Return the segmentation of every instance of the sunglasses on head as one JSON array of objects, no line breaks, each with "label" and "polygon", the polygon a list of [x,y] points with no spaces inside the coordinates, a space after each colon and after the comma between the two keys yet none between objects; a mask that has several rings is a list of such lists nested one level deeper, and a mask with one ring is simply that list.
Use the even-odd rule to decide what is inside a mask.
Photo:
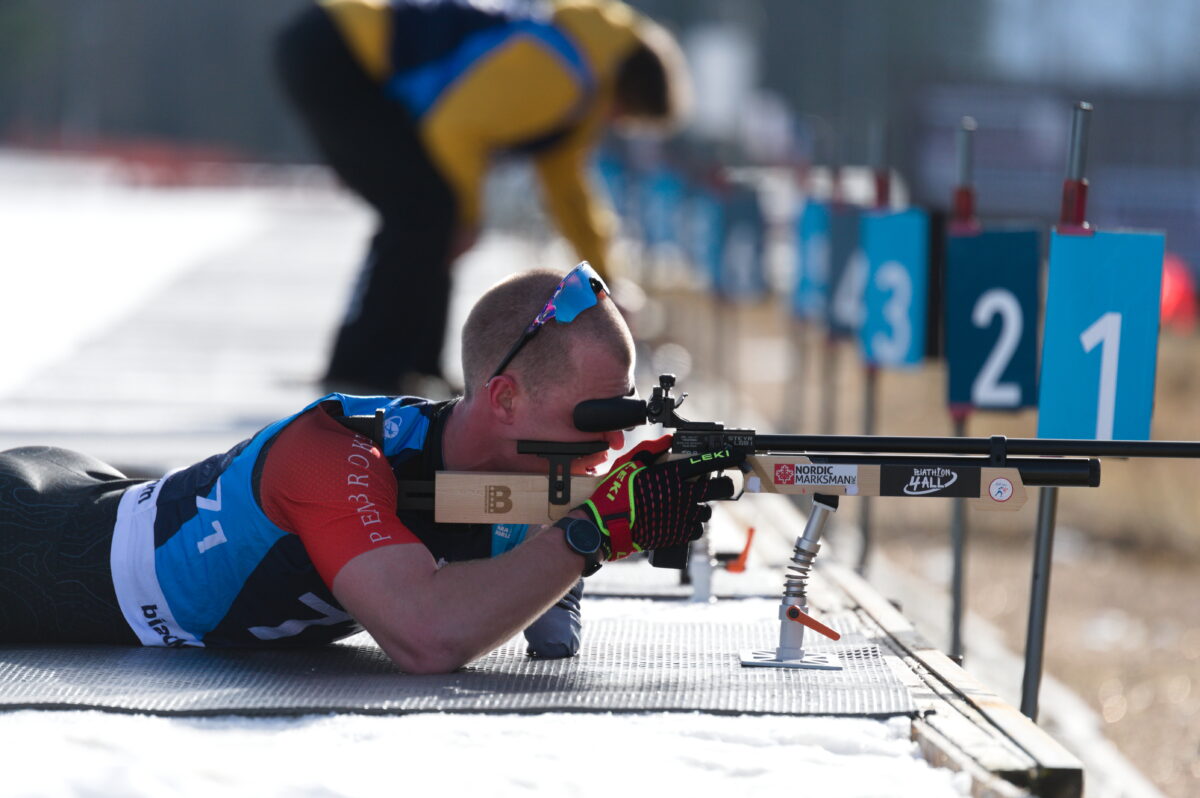
[{"label": "sunglasses on head", "polygon": [[514,358],[548,321],[554,319],[560,323],[570,323],[583,311],[596,305],[601,297],[608,295],[609,291],[603,280],[587,261],[582,261],[562,279],[546,304],[524,331],[521,336],[509,350],[488,380],[500,375],[511,363]]}]

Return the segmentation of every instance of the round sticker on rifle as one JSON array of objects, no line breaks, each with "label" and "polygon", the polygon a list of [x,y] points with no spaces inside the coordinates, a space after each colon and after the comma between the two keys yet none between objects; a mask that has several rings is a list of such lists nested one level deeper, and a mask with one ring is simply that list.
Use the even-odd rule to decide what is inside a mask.
[{"label": "round sticker on rifle", "polygon": [[1009,479],[1001,477],[997,477],[990,482],[989,490],[989,494],[992,499],[999,502],[1006,502],[1013,494],[1013,484]]}]

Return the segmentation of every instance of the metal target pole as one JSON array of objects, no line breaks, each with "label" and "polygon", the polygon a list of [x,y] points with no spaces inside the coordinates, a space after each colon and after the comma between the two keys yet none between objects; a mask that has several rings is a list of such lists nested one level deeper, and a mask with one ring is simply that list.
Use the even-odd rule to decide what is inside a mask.
[{"label": "metal target pole", "polygon": [[[825,387],[821,392],[821,402],[817,429],[823,434],[835,434],[835,411],[836,407],[838,370],[838,345],[830,323],[828,294],[834,287],[827,282],[826,289],[827,295],[825,299],[826,316],[825,321],[826,327],[823,345],[823,370],[826,378],[822,382]],[[843,201],[840,183],[841,175],[840,166],[836,159],[832,163],[830,169],[832,185],[831,190],[831,208],[834,213]]]},{"label": "metal target pole", "polygon": [[[961,665],[964,657],[962,626],[965,602],[965,552],[968,529],[965,497],[957,497],[952,500],[951,536],[953,557],[951,585],[950,656]],[[975,119],[964,116],[956,136],[957,154],[957,182],[953,196],[952,232],[963,233],[979,230],[979,223],[975,214],[975,196],[973,182],[973,134],[976,129]],[[950,406],[954,437],[965,437],[968,418],[972,409],[969,404]]]},{"label": "metal target pole", "polygon": [[[869,161],[873,167],[876,209],[887,209],[890,204],[890,173],[887,167],[885,122],[876,121],[871,130]],[[874,435],[876,430],[879,366],[867,360],[864,365],[863,435]],[[872,544],[872,501],[867,497],[863,497],[860,502],[861,547],[856,570],[859,574],[865,573]]]},{"label": "metal target pole", "polygon": [[[1022,688],[1021,712],[1036,722],[1038,710],[1038,699],[1043,668],[1045,632],[1058,496],[1057,487],[1042,487],[1040,493],[1026,645],[1026,654]],[[1090,227],[1086,220],[1086,200],[1088,183],[1085,174],[1088,132],[1092,107],[1089,103],[1079,102],[1074,110],[1066,179],[1064,183],[1058,231],[1083,235]]]}]

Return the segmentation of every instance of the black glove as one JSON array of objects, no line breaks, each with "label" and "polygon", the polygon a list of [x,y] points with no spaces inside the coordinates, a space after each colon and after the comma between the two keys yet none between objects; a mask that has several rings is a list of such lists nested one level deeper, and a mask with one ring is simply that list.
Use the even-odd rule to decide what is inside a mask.
[{"label": "black glove", "polygon": [[603,535],[602,546],[607,560],[620,559],[635,552],[676,546],[698,538],[703,532],[702,523],[710,517],[711,511],[703,502],[733,497],[733,481],[725,477],[709,478],[707,474],[739,465],[744,459],[744,454],[729,449],[666,462],[657,462],[670,446],[672,437],[665,436],[654,441],[643,442],[617,460],[586,503],[577,508],[586,511]]}]

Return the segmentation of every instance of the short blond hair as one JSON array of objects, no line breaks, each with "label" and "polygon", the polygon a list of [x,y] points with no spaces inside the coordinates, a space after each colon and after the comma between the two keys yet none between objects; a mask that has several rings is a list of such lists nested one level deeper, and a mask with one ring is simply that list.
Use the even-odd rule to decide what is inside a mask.
[{"label": "short blond hair", "polygon": [[[462,333],[462,358],[466,395],[469,399],[491,377],[492,373],[529,324],[542,309],[564,276],[552,270],[537,269],[510,276],[489,289],[476,303],[469,314]],[[611,299],[603,298],[597,305],[582,312],[570,323],[548,322],[520,351],[505,370],[516,374],[531,393],[536,394],[556,382],[573,379],[586,364],[578,363],[572,355],[575,342],[585,340],[600,344],[628,368],[633,362],[633,341],[627,325]]]}]

